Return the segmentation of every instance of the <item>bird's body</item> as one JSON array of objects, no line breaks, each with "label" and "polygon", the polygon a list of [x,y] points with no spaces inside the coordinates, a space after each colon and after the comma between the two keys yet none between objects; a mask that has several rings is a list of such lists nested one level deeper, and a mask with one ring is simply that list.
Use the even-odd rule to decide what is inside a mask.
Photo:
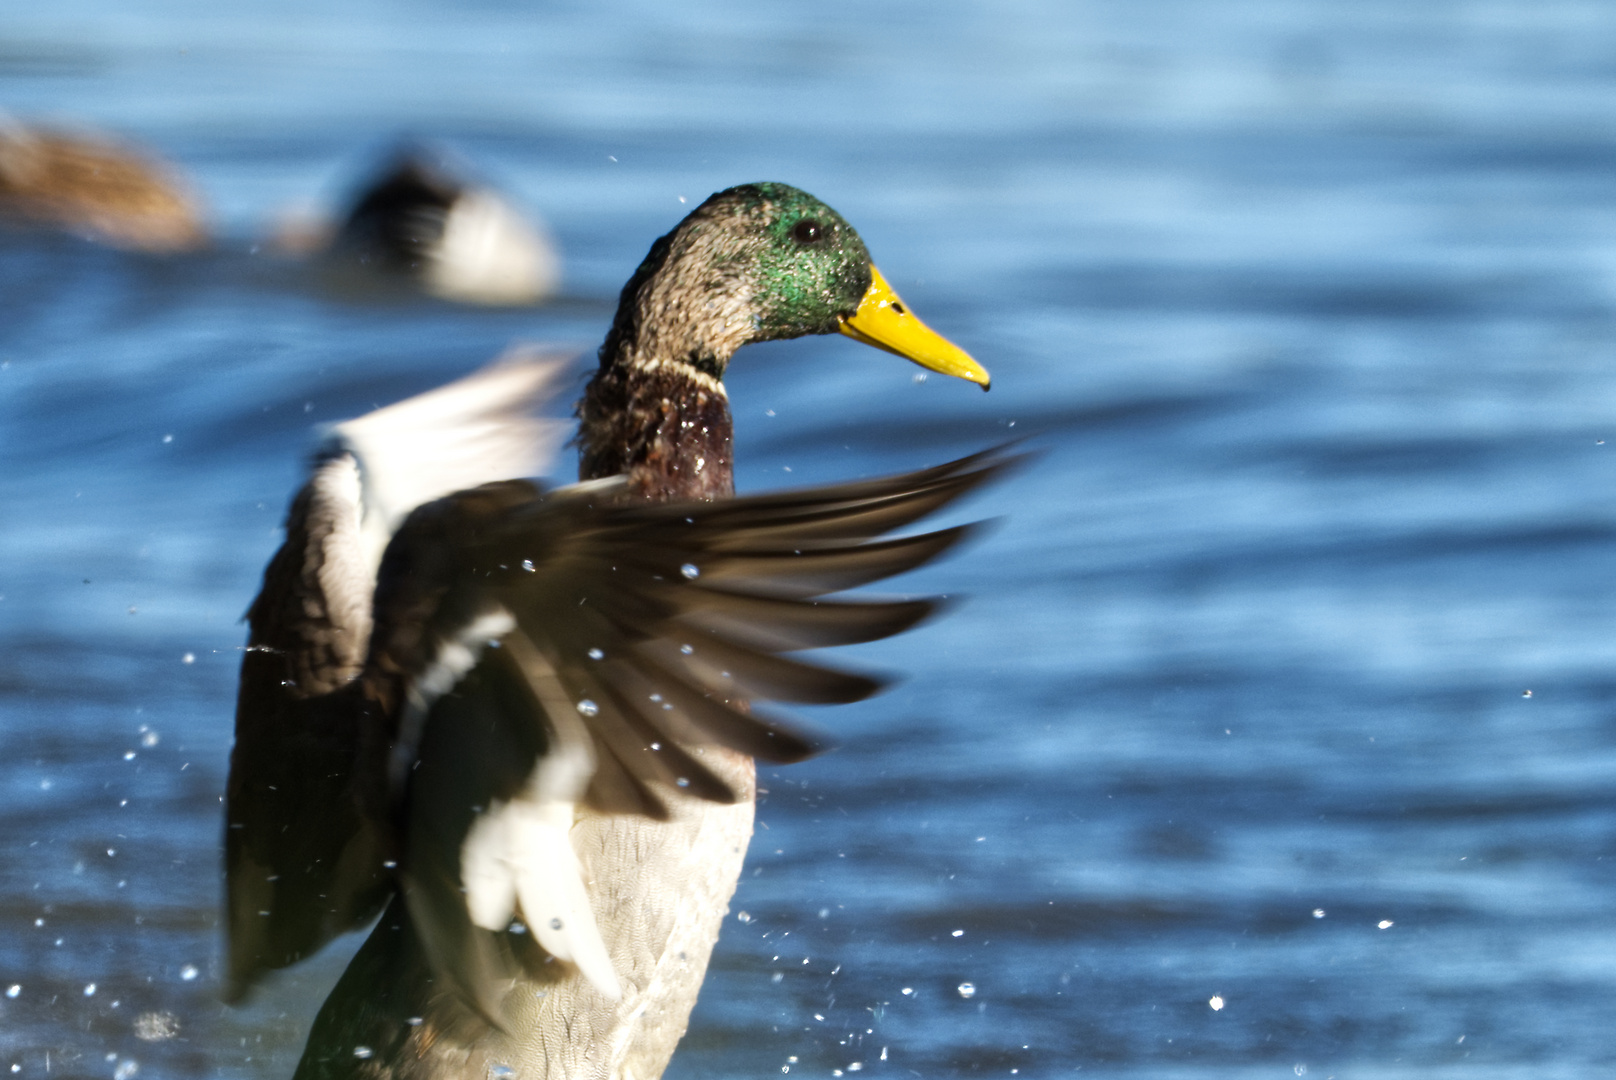
[{"label": "bird's body", "polygon": [[582,864],[604,942],[624,992],[618,1000],[607,998],[578,973],[555,963],[521,978],[507,997],[502,1029],[476,1023],[442,992],[415,938],[404,902],[394,901],[323,1007],[298,1070],[298,1078],[355,1077],[420,1078],[514,1076],[650,1080],[663,1072],[685,1030],[740,872],[753,827],[754,766],[751,758],[719,747],[707,747],[706,763],[742,797],[732,805],[717,804],[667,791],[671,820],[582,812],[571,831],[571,842]]},{"label": "bird's body", "polygon": [[[332,666],[317,695],[270,683],[274,670],[292,670],[295,649],[268,653],[250,694],[245,668],[230,794],[232,974],[238,992],[262,970],[291,962],[387,903],[386,912],[317,1017],[298,1077],[550,1077],[650,1080],[660,1074],[684,1031],[751,837],[756,755],[787,762],[812,752],[811,741],[749,709],[748,700],[850,701],[874,691],[876,682],[781,656],[814,645],[858,642],[900,631],[930,610],[924,602],[845,604],[821,596],[917,565],[957,540],[959,531],[877,540],[982,481],[995,466],[967,461],[892,480],[734,501],[730,416],[721,377],[735,350],[750,341],[837,330],[986,384],[986,372],[908,315],[875,272],[856,233],[822,203],[784,185],[752,185],[717,194],[655,245],[627,286],[579,411],[580,487],[549,492],[525,483],[492,484],[420,507],[397,530],[378,570],[362,665]],[[353,753],[326,753],[303,793],[339,803],[328,827],[299,847],[274,830],[287,807],[270,808],[264,744],[321,729]],[[279,561],[310,575],[334,545],[309,530],[308,493],[295,502]],[[328,456],[321,469],[379,471],[399,430],[374,439],[370,455]],[[272,566],[252,620],[256,643],[278,579]]]}]

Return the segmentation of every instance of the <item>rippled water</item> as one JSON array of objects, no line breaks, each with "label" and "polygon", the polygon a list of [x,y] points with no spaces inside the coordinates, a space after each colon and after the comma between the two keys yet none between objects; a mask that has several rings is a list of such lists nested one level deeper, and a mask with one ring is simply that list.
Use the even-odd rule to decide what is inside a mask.
[{"label": "rippled water", "polygon": [[[838,339],[754,347],[731,370],[742,489],[881,473],[1026,434],[1045,456],[965,512],[1003,520],[967,554],[917,575],[905,587],[969,596],[944,620],[856,655],[911,676],[884,698],[815,716],[843,741],[835,754],[765,775],[761,827],[696,1017],[669,1077],[791,1075],[1221,1077],[1590,1077],[1616,1061],[1608,1028],[1616,995],[1616,113],[1616,12],[1578,3],[841,4],[809,14],[768,5],[347,5],[118,5],[89,0],[9,13],[0,32],[0,102],[23,116],[81,118],[149,141],[194,174],[227,238],[214,254],[162,262],[50,238],[0,237],[0,988],[0,1063],[26,1075],[287,1077],[342,954],[287,973],[242,1010],[218,1004],[218,836],[242,613],[273,545],[311,424],[347,416],[469,371],[516,337],[593,346],[647,244],[710,190],[761,177],[797,182],[844,211],[907,301],[994,371],[988,396]],[[251,244],[287,204],[324,197],[404,132],[438,139],[549,219],[569,258],[564,299],[513,313],[332,299]]]}]

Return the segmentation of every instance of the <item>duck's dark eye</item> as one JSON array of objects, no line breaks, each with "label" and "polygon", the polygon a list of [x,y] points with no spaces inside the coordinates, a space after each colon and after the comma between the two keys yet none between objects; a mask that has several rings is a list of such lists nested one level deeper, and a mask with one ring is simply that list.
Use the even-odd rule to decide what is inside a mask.
[{"label": "duck's dark eye", "polygon": [[794,226],[791,234],[796,241],[803,243],[813,243],[819,240],[823,234],[823,229],[819,222],[813,219],[803,219]]}]

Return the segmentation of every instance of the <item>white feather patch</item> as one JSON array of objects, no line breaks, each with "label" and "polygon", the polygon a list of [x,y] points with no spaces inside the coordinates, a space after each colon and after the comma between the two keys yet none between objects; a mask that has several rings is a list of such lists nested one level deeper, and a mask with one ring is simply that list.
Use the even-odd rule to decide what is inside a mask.
[{"label": "white feather patch", "polygon": [[317,578],[329,621],[348,636],[344,644],[351,663],[362,663],[371,630],[371,609],[375,584],[375,568],[367,563],[367,542],[363,533],[361,480],[358,465],[351,455],[343,454],[319,464],[308,482],[310,497],[303,527],[311,533],[323,531],[318,556]]},{"label": "white feather patch", "polygon": [[505,803],[496,802],[474,821],[462,844],[461,853],[461,873],[469,914],[474,924],[485,929],[498,931],[506,928],[515,909],[517,887],[506,863],[510,817]]},{"label": "white feather patch", "polygon": [[373,574],[389,539],[406,516],[417,507],[445,495],[493,481],[536,476],[544,473],[572,426],[565,421],[537,418],[531,414],[555,396],[572,356],[517,346],[489,365],[454,382],[329,428],[327,440],[357,456],[363,477],[364,524]]},{"label": "white feather patch", "polygon": [[599,992],[613,1001],[621,997],[621,987],[593,914],[581,867],[570,838],[575,809],[595,771],[594,744],[573,703],[567,700],[549,664],[519,631],[505,642],[523,668],[549,722],[550,748],[536,763],[523,793],[508,803],[496,803],[476,821],[463,842],[461,852],[462,880],[472,921],[488,930],[505,930],[519,905],[524,920],[543,948],[560,959],[572,961]]},{"label": "white feather patch", "polygon": [[412,765],[432,704],[456,685],[463,676],[473,668],[488,644],[515,629],[517,623],[511,613],[502,607],[494,607],[461,628],[453,638],[439,642],[437,651],[425,668],[410,680],[406,688],[406,698],[400,719],[398,735],[393,748],[389,774],[394,791],[400,791]]},{"label": "white feather patch", "polygon": [[519,900],[522,917],[542,947],[555,957],[572,962],[600,993],[614,1000],[621,996],[621,988],[593,916],[580,865],[569,838],[573,819],[573,803],[520,798],[508,803],[495,803],[474,825],[462,845],[462,878],[472,922],[485,929],[499,931],[509,926]]}]

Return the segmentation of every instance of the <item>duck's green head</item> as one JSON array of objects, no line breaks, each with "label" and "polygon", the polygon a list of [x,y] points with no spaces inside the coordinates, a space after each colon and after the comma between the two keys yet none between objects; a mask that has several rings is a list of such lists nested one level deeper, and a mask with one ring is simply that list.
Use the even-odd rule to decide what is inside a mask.
[{"label": "duck's green head", "polygon": [[711,196],[657,243],[625,288],[616,321],[601,358],[628,346],[645,361],[678,361],[720,379],[735,350],[748,343],[838,332],[904,357],[931,369],[988,386],[989,376],[972,358],[915,318],[878,273],[859,234],[834,209],[802,190],[780,183],[756,183],[731,188]]}]

